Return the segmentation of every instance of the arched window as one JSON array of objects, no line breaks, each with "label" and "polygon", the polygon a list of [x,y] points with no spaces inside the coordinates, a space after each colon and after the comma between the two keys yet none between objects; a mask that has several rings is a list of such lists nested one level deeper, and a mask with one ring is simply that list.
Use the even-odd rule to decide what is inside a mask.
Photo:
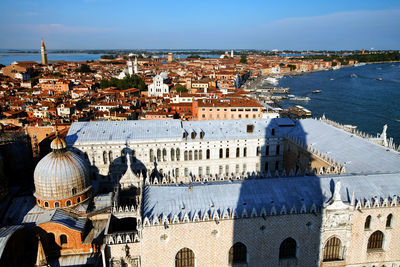
[{"label": "arched window", "polygon": [[265,155],[268,156],[269,156],[269,145],[267,145],[265,151]]},{"label": "arched window", "polygon": [[243,152],[243,157],[247,157],[247,147],[244,147]]},{"label": "arched window", "polygon": [[246,264],[247,262],[247,249],[245,245],[239,242],[237,243],[236,243],[230,248],[229,253],[229,264]]},{"label": "arched window", "polygon": [[112,151],[109,151],[108,155],[109,157],[109,162],[112,163],[113,162],[113,158]]},{"label": "arched window", "polygon": [[193,153],[191,149],[189,152],[189,160],[193,160]]},{"label": "arched window", "polygon": [[394,215],[390,214],[387,216],[386,223],[386,227],[389,228],[390,228],[392,224],[392,220],[393,216]]},{"label": "arched window", "polygon": [[175,159],[175,151],[172,147],[170,151],[171,157],[171,161],[174,161]]},{"label": "arched window", "polygon": [[71,201],[69,200],[66,201],[66,206],[70,206],[71,205]]},{"label": "arched window", "polygon": [[188,151],[184,151],[184,160],[187,161],[188,159]]},{"label": "arched window", "polygon": [[175,261],[175,267],[193,267],[195,266],[194,261],[195,263],[195,256],[193,252],[193,251],[188,248],[183,248],[176,254]]},{"label": "arched window", "polygon": [[201,176],[203,175],[203,171],[202,167],[198,167],[198,175]]},{"label": "arched window", "polygon": [[154,153],[152,149],[151,148],[149,153],[150,161],[150,162],[154,162]]},{"label": "arched window", "polygon": [[219,166],[219,174],[222,175],[223,173],[223,166]]},{"label": "arched window", "polygon": [[236,149],[236,157],[240,157],[240,149],[238,146]]},{"label": "arched window", "polygon": [[260,146],[257,146],[256,155],[256,156],[260,156]]},{"label": "arched window", "polygon": [[210,175],[210,167],[208,166],[206,166],[206,175]]},{"label": "arched window", "polygon": [[383,243],[383,239],[384,237],[382,232],[380,231],[375,231],[370,237],[368,241],[368,249],[382,249]]},{"label": "arched window", "polygon": [[225,168],[225,175],[228,176],[229,174],[229,165],[226,165]]},{"label": "arched window", "polygon": [[163,161],[167,161],[167,152],[165,148],[164,147],[162,154],[163,152],[162,159]]},{"label": "arched window", "polygon": [[210,149],[207,149],[206,152],[206,159],[210,159]]},{"label": "arched window", "polygon": [[103,164],[107,164],[107,155],[106,151],[103,151]]},{"label": "arched window", "polygon": [[74,186],[72,189],[72,195],[75,195],[77,192],[76,188]]},{"label": "arched window", "polygon": [[226,148],[226,158],[229,158],[229,148]]},{"label": "arched window", "polygon": [[159,149],[157,149],[157,161],[160,162],[161,160],[161,150]]},{"label": "arched window", "polygon": [[223,150],[221,147],[219,150],[219,158],[222,159],[223,157]]},{"label": "arched window", "polygon": [[81,201],[81,197],[78,197],[77,199],[77,203],[80,203]]},{"label": "arched window", "polygon": [[194,160],[198,160],[198,152],[196,149],[194,152]]},{"label": "arched window", "polygon": [[340,255],[341,243],[340,239],[339,239],[335,237],[331,237],[326,243],[325,245],[324,252],[323,260],[326,261],[330,261],[339,260],[341,259]]},{"label": "arched window", "polygon": [[59,202],[55,202],[54,205],[55,208],[58,208],[59,206]]},{"label": "arched window", "polygon": [[176,150],[176,160],[179,161],[180,161],[180,150],[178,147]]},{"label": "arched window", "polygon": [[47,202],[48,201],[44,202],[44,206],[46,207],[49,207],[49,203]]},{"label": "arched window", "polygon": [[371,220],[371,216],[369,216],[371,215],[367,216],[365,222],[364,229],[370,229]]},{"label": "arched window", "polygon": [[199,160],[202,160],[202,150],[197,151],[199,152]]},{"label": "arched window", "polygon": [[297,247],[296,241],[292,238],[287,238],[281,243],[279,251],[279,259],[285,259],[292,258],[296,258],[296,245]]},{"label": "arched window", "polygon": [[68,239],[66,235],[62,234],[61,236],[60,234],[60,243],[61,245],[66,244],[68,243]]},{"label": "arched window", "polygon": [[188,168],[185,168],[184,171],[184,175],[187,176],[189,175],[189,171]]},{"label": "arched window", "polygon": [[235,173],[238,174],[239,174],[240,170],[240,168],[239,164],[236,164],[235,169]]}]

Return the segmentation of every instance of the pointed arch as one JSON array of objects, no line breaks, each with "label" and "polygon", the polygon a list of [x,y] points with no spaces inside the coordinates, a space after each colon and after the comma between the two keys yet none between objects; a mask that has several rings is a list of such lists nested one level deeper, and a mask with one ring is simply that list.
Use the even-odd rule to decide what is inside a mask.
[{"label": "pointed arch", "polygon": [[292,238],[290,238],[290,237],[286,239],[281,243],[279,251],[279,259],[283,259],[294,258],[298,257],[296,255],[297,245],[296,241]]},{"label": "pointed arch", "polygon": [[183,249],[179,250],[175,257],[175,267],[194,267],[195,265],[195,257],[194,253],[191,249],[187,248],[181,248]]},{"label": "pointed arch", "polygon": [[230,265],[235,264],[247,264],[247,248],[243,243],[239,242],[237,242],[230,248],[229,253],[229,263]]}]

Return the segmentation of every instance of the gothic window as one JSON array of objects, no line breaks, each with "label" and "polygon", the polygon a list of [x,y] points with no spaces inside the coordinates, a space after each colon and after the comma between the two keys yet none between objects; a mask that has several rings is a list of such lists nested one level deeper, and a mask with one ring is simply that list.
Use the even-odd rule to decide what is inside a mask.
[{"label": "gothic window", "polygon": [[[204,132],[200,132],[200,139],[203,139],[204,137]],[[204,114],[203,115],[204,117]]]},{"label": "gothic window", "polygon": [[243,164],[243,174],[245,175],[247,171],[247,164]]},{"label": "gothic window", "polygon": [[219,158],[222,159],[223,157],[223,150],[221,147],[219,150]]},{"label": "gothic window", "polygon": [[174,161],[175,159],[175,151],[172,147],[170,151],[171,157],[171,161]]},{"label": "gothic window", "polygon": [[175,261],[175,267],[194,267],[195,265],[195,256],[193,252],[193,251],[188,248],[183,248],[176,254]]},{"label": "gothic window", "polygon": [[235,171],[237,175],[240,171],[239,168],[240,168],[239,164],[236,164]]},{"label": "gothic window", "polygon": [[380,231],[375,231],[370,237],[368,241],[368,249],[382,249],[383,244],[383,240],[384,236],[382,232]]},{"label": "gothic window", "polygon": [[267,145],[265,151],[265,155],[268,156],[269,156],[269,145]]},{"label": "gothic window", "polygon": [[71,205],[71,201],[69,200],[66,201],[66,206],[70,206]]},{"label": "gothic window", "polygon": [[103,151],[103,163],[106,164],[107,164],[107,155],[106,151]]},{"label": "gothic window", "polygon": [[167,161],[167,152],[165,148],[163,150],[163,156],[162,157],[163,161]]},{"label": "gothic window", "polygon": [[222,175],[223,173],[223,166],[219,166],[219,174]]},{"label": "gothic window", "polygon": [[161,160],[161,150],[159,149],[157,149],[157,161],[160,162]]},{"label": "gothic window", "polygon": [[210,175],[210,168],[208,165],[206,168],[206,175]]},{"label": "gothic window", "polygon": [[55,208],[58,208],[59,206],[59,202],[55,202],[54,205]]},{"label": "gothic window", "polygon": [[76,188],[74,186],[72,189],[72,195],[75,195],[77,192]]},{"label": "gothic window", "polygon": [[229,174],[229,165],[226,165],[225,168],[225,173],[227,177]]},{"label": "gothic window", "polygon": [[196,149],[194,152],[194,160],[198,160],[198,152]]},{"label": "gothic window", "polygon": [[226,148],[226,158],[229,158],[229,148]]},{"label": "gothic window", "polygon": [[279,155],[280,153],[280,145],[276,145],[276,155]]},{"label": "gothic window", "polygon": [[186,176],[190,175],[189,174],[188,168],[185,168],[184,171],[184,175]]},{"label": "gothic window", "polygon": [[154,153],[152,149],[151,148],[149,153],[150,161],[150,162],[154,162]]},{"label": "gothic window", "polygon": [[371,215],[367,216],[365,222],[364,229],[370,229],[371,220],[371,216],[369,216]]},{"label": "gothic window", "polygon": [[48,201],[44,202],[44,206],[46,207],[49,207],[49,203],[47,202]]},{"label": "gothic window", "polygon": [[340,239],[339,239],[335,237],[331,237],[326,243],[324,249],[323,260],[326,261],[330,261],[339,260],[341,259],[340,255],[341,243]]},{"label": "gothic window", "polygon": [[206,152],[206,159],[210,159],[210,149],[207,149]]},{"label": "gothic window", "polygon": [[194,139],[195,139],[195,132],[192,131],[191,134],[191,138]]},{"label": "gothic window", "polygon": [[229,253],[229,263],[230,265],[235,264],[246,264],[247,262],[247,249],[245,245],[239,242],[237,243],[236,243],[230,248]]},{"label": "gothic window", "polygon": [[77,203],[80,203],[81,201],[81,197],[78,197],[77,199]]},{"label": "gothic window", "polygon": [[287,238],[281,243],[279,251],[279,259],[285,259],[292,258],[296,258],[296,247],[297,245],[295,240],[291,238]]},{"label": "gothic window", "polygon": [[66,235],[62,234],[61,236],[60,234],[60,244],[63,245],[68,243],[68,240]]},{"label": "gothic window", "polygon": [[188,151],[185,151],[184,154],[184,160],[187,161],[188,159]]},{"label": "gothic window", "polygon": [[198,170],[198,175],[201,176],[203,175],[202,171],[203,173],[202,168],[203,167],[199,167]]},{"label": "gothic window", "polygon": [[199,152],[199,160],[202,160],[202,150],[197,151]]},{"label": "gothic window", "polygon": [[386,223],[386,227],[389,228],[390,228],[392,224],[392,220],[393,216],[394,215],[390,214],[387,216]]},{"label": "gothic window", "polygon": [[238,146],[236,149],[236,157],[240,157],[240,149]]},{"label": "gothic window", "polygon": [[189,152],[189,160],[193,160],[193,153],[191,149]]},{"label": "gothic window", "polygon": [[176,160],[179,161],[180,161],[180,150],[178,147],[176,150]]},{"label": "gothic window", "polygon": [[260,156],[260,146],[257,146],[256,152],[256,156]]},{"label": "gothic window", "polygon": [[179,168],[176,168],[175,171],[175,177],[179,177]]},{"label": "gothic window", "polygon": [[243,152],[243,157],[247,157],[247,147],[244,147]]}]

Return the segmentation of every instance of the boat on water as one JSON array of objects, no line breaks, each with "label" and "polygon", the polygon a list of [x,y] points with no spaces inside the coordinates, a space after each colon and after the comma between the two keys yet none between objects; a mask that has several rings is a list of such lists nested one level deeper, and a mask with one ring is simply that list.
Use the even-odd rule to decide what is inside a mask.
[{"label": "boat on water", "polygon": [[366,63],[360,62],[362,63],[358,63],[354,64],[354,67],[357,67],[366,65]]},{"label": "boat on water", "polygon": [[354,73],[352,73],[351,76],[351,78],[357,78],[358,76]]},{"label": "boat on water", "polygon": [[334,78],[330,78],[331,81],[335,79]]},{"label": "boat on water", "polygon": [[382,81],[382,78],[378,77],[379,78],[375,78],[377,79],[375,80]]},{"label": "boat on water", "polygon": [[312,91],[313,94],[320,93],[323,91],[321,90],[316,90]]},{"label": "boat on water", "polygon": [[310,97],[304,96],[293,96],[288,98],[290,99],[288,100],[293,101],[307,101],[311,100]]},{"label": "boat on water", "polygon": [[332,69],[334,70],[338,70],[342,67],[340,66],[336,65],[338,66],[333,66]]}]

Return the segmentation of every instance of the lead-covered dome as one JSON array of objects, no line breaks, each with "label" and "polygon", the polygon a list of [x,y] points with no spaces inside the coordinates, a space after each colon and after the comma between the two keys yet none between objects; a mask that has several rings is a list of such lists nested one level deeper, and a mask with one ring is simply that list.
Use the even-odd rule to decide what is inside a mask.
[{"label": "lead-covered dome", "polygon": [[64,140],[58,137],[58,134],[51,144],[53,151],[40,160],[35,169],[34,173],[35,195],[38,205],[47,208],[67,207],[73,205],[75,205],[87,199],[90,195],[90,184],[89,167],[85,160],[75,153],[71,151],[66,150],[66,145]]}]

